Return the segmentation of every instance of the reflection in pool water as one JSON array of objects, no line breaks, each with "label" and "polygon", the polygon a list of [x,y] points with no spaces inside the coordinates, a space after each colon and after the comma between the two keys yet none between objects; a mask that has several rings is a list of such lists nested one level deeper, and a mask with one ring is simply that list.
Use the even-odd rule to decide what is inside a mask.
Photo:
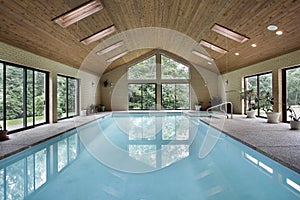
[{"label": "reflection in pool water", "polygon": [[[173,115],[148,115],[148,116],[137,114],[126,119],[122,116],[110,116],[50,140],[0,162],[0,200],[15,199],[99,199],[113,200],[122,199],[177,199],[200,200],[211,199],[215,200],[234,199],[300,199],[300,175],[232,139],[214,130],[209,132],[210,127],[195,118],[177,114]],[[206,156],[200,157],[199,152],[208,133],[218,140],[216,144]],[[127,173],[133,167],[127,163],[133,163],[139,165],[138,169],[147,169],[145,173]],[[105,160],[110,157],[118,161],[115,166]]]}]

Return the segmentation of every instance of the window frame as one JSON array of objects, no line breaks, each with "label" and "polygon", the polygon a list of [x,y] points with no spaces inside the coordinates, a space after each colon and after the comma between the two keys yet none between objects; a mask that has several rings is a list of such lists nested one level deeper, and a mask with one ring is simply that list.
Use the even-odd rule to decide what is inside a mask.
[{"label": "window frame", "polygon": [[[166,52],[157,51],[157,52],[148,55],[141,58],[139,58],[132,62],[127,68],[127,74],[126,72],[127,80],[127,84],[148,84],[146,83],[152,84],[152,83],[156,84],[156,109],[161,109],[162,103],[162,84],[188,84],[189,94],[189,108],[185,109],[175,109],[178,110],[189,110],[191,107],[191,66],[188,62],[175,57]],[[129,74],[128,76],[129,68],[133,67],[139,63],[144,61],[155,56],[156,64],[156,79],[129,79]],[[162,56],[164,56],[178,63],[183,65],[188,68],[188,79],[162,79]],[[128,110],[132,110],[130,109],[129,108],[129,97],[128,99]],[[160,97],[158,96],[160,93]],[[160,106],[157,105],[160,104]],[[128,93],[129,95],[129,90]],[[138,109],[133,109],[136,110]]]},{"label": "window frame", "polygon": [[[7,66],[22,69],[23,85],[22,87],[23,91],[22,97],[23,111],[24,114],[22,120],[22,127],[11,130],[9,130],[9,134],[32,128],[49,123],[49,72],[44,70],[38,69],[31,67],[1,60],[0,61],[0,62],[3,66],[3,83],[2,81],[3,89],[3,126],[3,130],[7,130],[7,91]],[[36,123],[35,116],[36,112],[35,107],[35,97],[34,93],[35,87],[35,72],[39,72],[44,74],[45,76],[45,92],[45,98],[44,102],[45,108],[45,121],[44,121],[40,123]],[[32,72],[33,76],[32,85],[33,93],[32,97],[33,107],[33,120],[32,125],[28,125],[27,120],[28,103],[27,86],[29,85],[28,80],[28,70]]]},{"label": "window frame", "polygon": [[287,107],[288,101],[287,103],[288,97],[288,90],[287,85],[288,87],[287,80],[287,71],[290,70],[298,68],[300,68],[300,65],[296,65],[296,66],[287,67],[282,69],[282,101],[283,102],[282,109],[282,121],[288,123],[290,122],[287,112]]},{"label": "window frame", "polygon": [[[65,97],[66,105],[66,117],[59,118],[57,114],[57,120],[61,120],[71,118],[78,116],[79,116],[79,79],[74,77],[69,76],[61,74],[57,74],[57,80],[58,78],[58,77],[62,77],[66,79],[66,99]],[[77,92],[77,96],[75,93],[75,102],[77,102],[77,105],[75,105],[75,111],[77,110],[77,114],[76,111],[75,114],[70,116],[69,115],[69,79],[76,80],[77,89],[76,94]],[[56,105],[57,109],[56,109],[58,112],[58,96],[57,99],[57,107]],[[58,90],[58,80],[57,82],[57,92]],[[58,92],[55,94],[58,95]]]},{"label": "window frame", "polygon": [[[266,72],[260,73],[252,75],[245,76],[243,80],[244,84],[244,89],[246,90],[248,89],[247,84],[246,78],[247,80],[247,78],[256,77],[256,82],[257,88],[256,92],[258,100],[260,97],[260,77],[267,74],[270,74],[272,78],[271,86],[271,90],[273,90],[273,84],[272,86],[273,82],[272,71],[268,71]],[[257,114],[256,116],[263,118],[267,118],[266,117],[261,115],[261,112],[264,112],[259,108],[260,106],[260,101],[258,101],[258,105]],[[246,114],[247,106],[246,100],[244,100],[244,104],[243,111],[244,109],[244,114]]]}]

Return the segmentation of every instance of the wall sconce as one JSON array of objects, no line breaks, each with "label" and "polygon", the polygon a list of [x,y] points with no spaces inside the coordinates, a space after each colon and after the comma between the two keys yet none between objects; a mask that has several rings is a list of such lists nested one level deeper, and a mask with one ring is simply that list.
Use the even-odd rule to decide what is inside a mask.
[{"label": "wall sconce", "polygon": [[225,85],[228,85],[229,82],[227,78],[225,81]]},{"label": "wall sconce", "polygon": [[113,87],[113,83],[108,81],[109,80],[105,80],[103,83],[103,86],[106,87]]}]

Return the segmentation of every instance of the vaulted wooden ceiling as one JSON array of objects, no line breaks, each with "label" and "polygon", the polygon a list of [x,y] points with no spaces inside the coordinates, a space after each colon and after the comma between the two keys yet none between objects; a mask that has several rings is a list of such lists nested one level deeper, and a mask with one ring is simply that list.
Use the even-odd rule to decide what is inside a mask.
[{"label": "vaulted wooden ceiling", "polygon": [[[161,48],[186,59],[192,63],[211,70],[211,66],[203,59],[192,54],[191,48],[215,58],[214,64],[219,72],[224,73],[283,54],[300,49],[300,0],[100,0],[103,5],[104,9],[66,28],[61,27],[51,20],[87,2],[89,0],[2,0],[0,4],[0,41],[68,65],[77,68],[81,68],[84,62],[91,63],[83,69],[98,74],[122,65],[156,48]],[[210,30],[215,23],[220,24],[251,39],[242,44],[227,38]],[[100,40],[87,45],[82,44],[80,40],[114,24],[116,28],[116,32]],[[102,56],[95,55],[96,51],[107,46],[120,39],[124,40],[125,46],[115,52],[110,52]],[[199,43],[202,39],[229,51],[225,54],[221,54],[201,46]],[[128,54],[112,63],[104,61],[118,52],[129,50]],[[271,24],[277,25],[284,35],[277,36],[274,32],[267,30],[267,26]],[[254,42],[258,47],[250,47]],[[87,62],[89,56],[93,61]],[[151,27],[151,35],[147,36]],[[239,51],[239,56],[234,55]],[[133,34],[133,30],[139,30]],[[134,37],[138,32],[139,36]]]}]

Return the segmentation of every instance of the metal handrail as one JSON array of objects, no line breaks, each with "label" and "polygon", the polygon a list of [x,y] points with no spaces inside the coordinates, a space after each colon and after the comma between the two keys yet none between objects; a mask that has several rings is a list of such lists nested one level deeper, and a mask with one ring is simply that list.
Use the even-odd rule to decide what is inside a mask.
[{"label": "metal handrail", "polygon": [[233,119],[233,106],[232,102],[225,102],[220,104],[207,108],[209,109],[205,110],[208,112],[208,111],[218,107],[221,107],[221,109],[220,110],[226,113],[227,119],[228,117],[226,109],[227,110],[226,108],[224,111],[221,106],[229,104],[231,105],[230,113],[231,115],[231,119]]}]

